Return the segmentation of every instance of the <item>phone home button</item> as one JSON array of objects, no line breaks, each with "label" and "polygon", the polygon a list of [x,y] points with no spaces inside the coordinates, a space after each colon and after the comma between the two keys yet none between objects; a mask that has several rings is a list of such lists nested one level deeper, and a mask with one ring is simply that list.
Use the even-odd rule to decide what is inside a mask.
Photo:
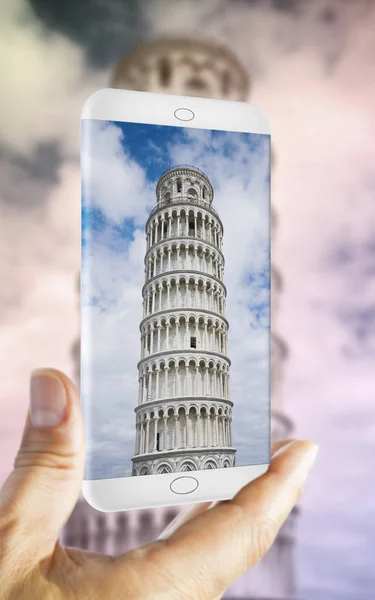
[{"label": "phone home button", "polygon": [[176,118],[182,121],[190,121],[193,119],[195,115],[193,111],[187,108],[180,108],[175,110],[174,115]]},{"label": "phone home button", "polygon": [[191,493],[197,489],[200,483],[193,477],[187,476],[182,476],[177,478],[171,482],[170,487],[171,491],[177,494],[187,494]]}]

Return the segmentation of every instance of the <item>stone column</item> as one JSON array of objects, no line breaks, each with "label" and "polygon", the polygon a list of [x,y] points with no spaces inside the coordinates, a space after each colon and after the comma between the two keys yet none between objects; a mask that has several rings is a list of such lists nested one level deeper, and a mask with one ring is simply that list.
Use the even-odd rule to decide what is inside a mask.
[{"label": "stone column", "polygon": [[179,367],[180,366],[176,365],[175,370],[175,395],[177,398],[180,394],[180,390],[179,371]]},{"label": "stone column", "polygon": [[173,215],[169,214],[168,225],[168,237],[171,238],[172,236],[172,216]]},{"label": "stone column", "polygon": [[156,397],[158,400],[159,396],[159,383],[160,367],[157,367],[156,370]]},{"label": "stone column", "polygon": [[178,281],[176,281],[176,289],[175,306],[177,307],[179,306],[180,298],[179,299],[180,289],[180,285]]},{"label": "stone column", "polygon": [[177,443],[177,433],[178,429],[177,428],[178,416],[176,415],[174,415],[174,419],[175,423],[174,424],[173,433],[172,448],[175,449],[176,449]]},{"label": "stone column", "polygon": [[212,383],[212,395],[215,397],[217,397],[216,382],[216,371],[217,371],[216,367],[213,368]]},{"label": "stone column", "polygon": [[143,422],[141,422],[140,427],[140,454],[144,454],[144,426]]},{"label": "stone column", "polygon": [[146,424],[146,444],[145,453],[147,454],[149,451],[149,428],[150,420],[148,416],[147,415]]},{"label": "stone column", "polygon": [[162,288],[159,284],[158,288],[159,294],[159,311],[161,311],[162,307]]},{"label": "stone column", "polygon": [[197,416],[196,427],[196,447],[204,446],[203,445],[202,426],[201,416],[198,412]]},{"label": "stone column", "polygon": [[[165,393],[164,397],[168,398],[169,397],[168,390],[168,373],[170,369],[168,366],[165,366]],[[168,329],[167,330],[168,332]]]},{"label": "stone column", "polygon": [[218,416],[215,412],[214,416],[213,439],[213,446],[218,446]]},{"label": "stone column", "polygon": [[178,349],[180,347],[179,332],[179,322],[176,318],[176,336],[175,345]]},{"label": "stone column", "polygon": [[170,308],[170,291],[171,285],[169,281],[167,284],[167,308]]},{"label": "stone column", "polygon": [[167,423],[167,419],[168,417],[164,415],[163,419],[164,423],[163,440],[163,450],[167,450],[167,430],[168,432]]},{"label": "stone column", "polygon": [[154,446],[153,451],[156,452],[157,450],[157,436],[158,422],[159,418],[158,417],[154,417]]},{"label": "stone column", "polygon": [[155,254],[153,256],[153,277],[157,276],[156,275],[157,267],[157,254],[155,251]]},{"label": "stone column", "polygon": [[193,367],[192,380],[192,394],[194,397],[197,396],[197,367],[195,363]]},{"label": "stone column", "polygon": [[161,329],[161,325],[157,325],[157,352],[160,352],[160,345]]},{"label": "stone column", "polygon": [[153,374],[152,370],[149,370],[149,383],[148,396],[148,400],[151,401],[152,397],[152,378]]},{"label": "stone column", "polygon": [[147,400],[147,392],[146,379],[148,376],[148,374],[144,374],[143,377],[143,402],[144,404]]}]

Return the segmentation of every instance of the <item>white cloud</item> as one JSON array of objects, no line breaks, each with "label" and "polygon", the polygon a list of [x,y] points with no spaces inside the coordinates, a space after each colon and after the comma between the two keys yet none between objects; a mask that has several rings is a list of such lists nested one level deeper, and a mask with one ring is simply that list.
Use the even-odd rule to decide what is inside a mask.
[{"label": "white cloud", "polygon": [[142,222],[146,214],[146,208],[156,202],[155,187],[147,182],[143,168],[123,152],[122,143],[126,143],[121,128],[112,123],[97,121],[91,121],[88,128],[84,127],[84,137],[83,142],[85,149],[82,159],[82,180],[87,182],[87,193],[93,205],[104,213],[108,219],[120,224],[127,218],[135,218],[136,223]]},{"label": "white cloud", "polygon": [[108,74],[98,72],[90,73],[86,68],[82,49],[65,37],[56,33],[47,32],[35,16],[27,0],[13,0],[1,3],[0,16],[0,68],[4,84],[2,88],[2,109],[0,113],[0,126],[2,141],[7,147],[20,154],[30,154],[38,143],[55,139],[59,141],[65,154],[79,157],[79,125],[81,108],[86,98],[95,90],[107,84]]}]

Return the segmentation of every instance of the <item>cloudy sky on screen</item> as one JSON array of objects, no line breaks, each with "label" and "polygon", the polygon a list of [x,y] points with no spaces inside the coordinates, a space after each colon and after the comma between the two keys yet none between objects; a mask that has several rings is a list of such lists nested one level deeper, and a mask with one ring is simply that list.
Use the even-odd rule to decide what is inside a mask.
[{"label": "cloudy sky on screen", "polygon": [[89,362],[81,368],[89,390],[82,398],[88,422],[87,431],[88,456],[86,473],[89,478],[120,477],[131,473],[131,458],[134,452],[135,420],[134,410],[138,399],[138,374],[136,366],[140,356],[141,289],[144,282],[145,222],[156,201],[155,187],[159,178],[169,165],[191,164],[205,171],[214,186],[214,206],[222,219],[224,227],[225,282],[228,291],[227,317],[230,323],[231,397],[235,405],[233,431],[238,465],[260,464],[268,461],[269,427],[268,420],[269,400],[269,136],[138,124],[114,123],[102,121],[84,121],[82,130],[83,158],[83,299],[84,303],[83,324],[90,329],[90,348],[83,347]]},{"label": "cloudy sky on screen", "polygon": [[0,262],[2,281],[0,288],[0,481],[10,472],[22,431],[28,400],[28,376],[32,368],[50,364],[74,375],[71,347],[79,332],[77,281],[80,258],[80,215],[79,116],[87,95],[108,84],[113,65],[136,41],[164,35],[210,37],[228,46],[241,60],[250,74],[249,100],[262,108],[271,125],[275,163],[272,174],[272,203],[280,216],[271,258],[282,272],[284,286],[275,327],[286,341],[290,351],[285,370],[284,392],[277,404],[294,419],[295,435],[315,439],[321,446],[319,458],[300,503],[296,565],[300,595],[308,600],[366,600],[374,596],[375,514],[373,476],[375,405],[374,361],[375,357],[375,225],[374,218],[375,94],[375,3],[369,0],[196,0],[110,1],[98,4],[97,0],[56,2],[16,0],[0,4],[0,67],[2,74],[0,125],[0,209],[1,213]]}]

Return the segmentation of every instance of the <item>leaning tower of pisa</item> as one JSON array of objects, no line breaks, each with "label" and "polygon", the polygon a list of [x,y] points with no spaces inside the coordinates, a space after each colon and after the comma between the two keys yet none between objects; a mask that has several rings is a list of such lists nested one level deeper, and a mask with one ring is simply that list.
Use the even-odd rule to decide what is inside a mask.
[{"label": "leaning tower of pisa", "polygon": [[136,410],[136,445],[133,460],[133,475],[191,471],[235,466],[235,450],[232,446],[232,404],[229,391],[228,323],[225,317],[226,289],[224,284],[223,225],[212,204],[214,192],[208,177],[199,169],[191,166],[179,165],[167,170],[159,179],[156,189],[157,204],[150,214],[146,225],[145,283],[142,290],[143,302],[143,318],[140,325],[141,339],[141,359],[138,365],[139,377],[139,392]]}]

